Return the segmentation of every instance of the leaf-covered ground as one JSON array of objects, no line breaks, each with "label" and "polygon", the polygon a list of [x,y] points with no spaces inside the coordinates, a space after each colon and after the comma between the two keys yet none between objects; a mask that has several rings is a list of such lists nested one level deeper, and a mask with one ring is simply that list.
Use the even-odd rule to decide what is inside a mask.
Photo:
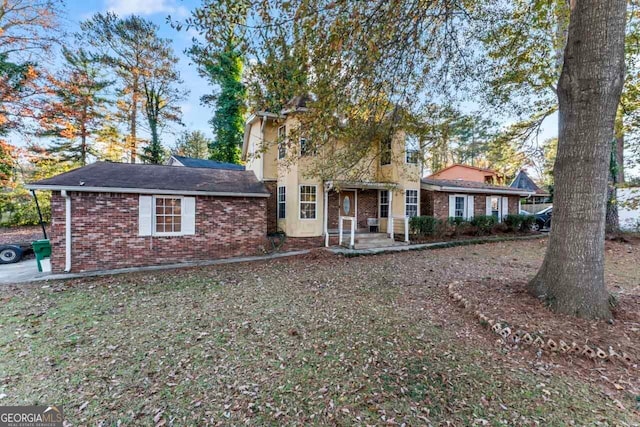
[{"label": "leaf-covered ground", "polygon": [[[622,390],[612,397],[594,375],[568,370],[552,361],[527,353],[509,352],[495,343],[495,337],[460,312],[445,294],[448,281],[494,277],[522,280],[534,273],[542,258],[545,241],[527,241],[353,258],[344,258],[319,251],[303,257],[266,262],[124,275],[49,284],[7,287],[0,290],[0,404],[62,404],[72,425],[241,425],[376,424],[437,425],[449,422],[453,425],[636,425],[639,419],[634,396]],[[634,268],[610,269],[607,277],[630,291],[639,289],[639,250],[627,252],[624,244],[616,243],[621,258],[634,263]]]}]

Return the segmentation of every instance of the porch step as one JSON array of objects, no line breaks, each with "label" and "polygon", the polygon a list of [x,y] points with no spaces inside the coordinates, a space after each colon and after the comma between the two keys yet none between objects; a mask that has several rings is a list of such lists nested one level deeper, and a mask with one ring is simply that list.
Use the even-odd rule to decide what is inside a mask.
[{"label": "porch step", "polygon": [[399,242],[394,240],[390,238],[385,238],[383,239],[368,239],[358,242],[357,240],[354,246],[354,249],[362,249],[381,248],[397,246],[403,246],[407,244],[404,242]]}]

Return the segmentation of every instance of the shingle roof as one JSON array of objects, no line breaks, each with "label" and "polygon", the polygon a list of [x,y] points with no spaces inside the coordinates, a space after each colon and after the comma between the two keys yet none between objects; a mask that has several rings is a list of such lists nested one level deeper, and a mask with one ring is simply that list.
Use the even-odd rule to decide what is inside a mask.
[{"label": "shingle roof", "polygon": [[173,155],[172,157],[176,159],[182,165],[186,167],[201,168],[223,169],[236,170],[245,170],[245,166],[231,163],[221,162],[213,160],[193,158],[183,156]]},{"label": "shingle roof", "polygon": [[537,194],[549,194],[542,189],[530,178],[526,172],[521,170],[513,181],[510,185],[510,187],[515,188],[519,188],[534,192]]},{"label": "shingle roof", "polygon": [[531,192],[527,190],[505,186],[492,185],[474,181],[456,180],[446,180],[427,177],[420,180],[423,184],[441,187],[458,188],[464,190],[472,190],[473,192],[484,193],[489,193],[493,190],[501,192],[509,192],[514,194]]},{"label": "shingle roof", "polygon": [[29,184],[27,188],[33,189],[56,190],[67,189],[75,191],[114,192],[141,193],[178,194],[227,195],[241,195],[261,197],[269,194],[263,183],[259,182],[252,171],[203,168],[181,167],[162,165],[153,165],[105,162],[98,162],[46,179]]}]

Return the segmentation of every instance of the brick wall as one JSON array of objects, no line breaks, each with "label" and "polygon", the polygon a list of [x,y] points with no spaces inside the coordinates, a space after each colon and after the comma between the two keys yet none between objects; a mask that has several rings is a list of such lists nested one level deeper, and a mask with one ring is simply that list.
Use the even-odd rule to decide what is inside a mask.
[{"label": "brick wall", "polygon": [[368,229],[367,222],[367,218],[378,218],[378,191],[369,189],[370,190],[357,190],[357,227],[360,229]]},{"label": "brick wall", "polygon": [[266,201],[266,213],[267,229],[267,233],[277,233],[277,181],[263,181],[264,185],[271,194],[269,198]]},{"label": "brick wall", "polygon": [[[138,195],[113,193],[82,193],[72,192],[72,272],[110,269],[174,263],[253,255],[263,252],[266,245],[266,198],[197,197],[195,235],[166,237],[138,236]],[[51,241],[53,246],[52,259],[52,270],[57,273],[62,272],[65,264],[65,200],[58,191],[53,193],[51,202],[52,210]]]},{"label": "brick wall", "polygon": [[[421,190],[421,196],[422,200],[421,211],[422,215],[428,215],[443,219],[449,218],[449,196],[455,193],[449,193],[425,190]],[[491,196],[479,194],[474,194],[474,216],[486,215],[486,198]],[[518,213],[518,196],[508,196],[509,214],[514,214]]]}]

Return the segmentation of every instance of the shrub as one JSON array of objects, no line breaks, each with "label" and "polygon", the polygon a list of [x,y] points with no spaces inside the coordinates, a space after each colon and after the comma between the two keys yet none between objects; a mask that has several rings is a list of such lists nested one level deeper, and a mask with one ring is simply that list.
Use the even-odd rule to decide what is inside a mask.
[{"label": "shrub", "polygon": [[522,217],[522,222],[520,226],[520,230],[523,231],[531,231],[532,226],[536,223],[536,219],[534,215],[521,215]]},{"label": "shrub", "polygon": [[508,227],[509,231],[513,231],[520,230],[525,217],[525,215],[517,214],[507,214],[503,219],[504,224]]},{"label": "shrub", "polygon": [[460,217],[449,217],[448,219],[448,223],[451,225],[456,226],[464,225],[462,224],[469,222],[465,219]]},{"label": "shrub", "polygon": [[446,223],[448,225],[448,229],[452,236],[456,236],[467,233],[470,231],[471,226],[470,222],[463,218],[457,217],[449,217]]},{"label": "shrub", "polygon": [[411,217],[409,223],[411,232],[414,234],[423,235],[427,235],[431,236],[436,234],[439,230],[440,222],[437,218],[430,216],[418,216],[416,217]]},{"label": "shrub", "polygon": [[494,216],[490,215],[481,215],[474,217],[471,221],[471,225],[476,226],[479,234],[490,234],[493,228],[497,222],[497,220]]}]

